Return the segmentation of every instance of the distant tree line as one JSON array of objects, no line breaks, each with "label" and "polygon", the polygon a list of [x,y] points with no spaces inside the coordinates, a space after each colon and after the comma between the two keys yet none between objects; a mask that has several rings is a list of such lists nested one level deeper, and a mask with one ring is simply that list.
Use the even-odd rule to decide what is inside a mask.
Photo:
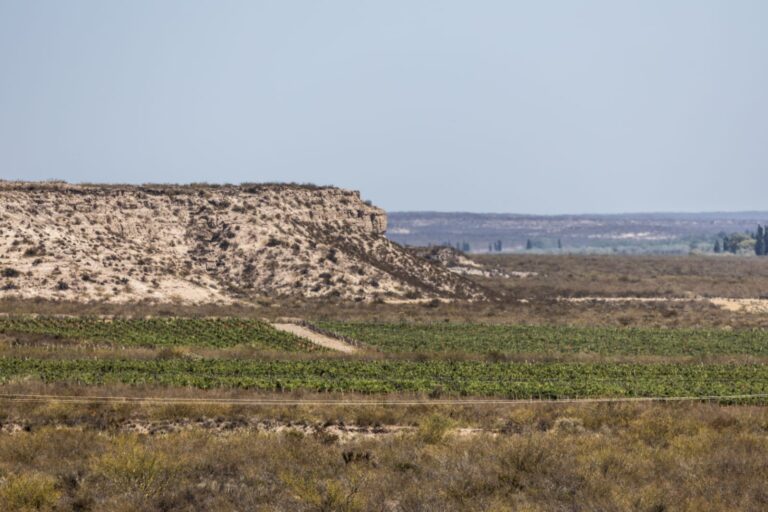
[{"label": "distant tree line", "polygon": [[[525,247],[526,250],[551,250],[555,248],[559,250],[563,250],[563,243],[560,238],[554,239],[529,239],[526,240]],[[450,247],[462,252],[467,253],[472,251],[472,246],[469,242],[463,241],[451,242],[453,241],[444,241],[437,246]],[[503,241],[499,239],[488,243],[487,252],[492,253],[496,252],[501,253],[504,249],[504,245]],[[717,246],[720,246],[720,241],[718,238]],[[716,253],[721,251],[716,248]],[[478,250],[477,245],[474,250]]]},{"label": "distant tree line", "polygon": [[[534,241],[530,239],[527,239],[525,249],[527,250],[531,250],[535,248],[542,249],[552,249],[551,241],[547,240],[543,241],[540,240]],[[556,246],[558,250],[562,250],[563,246],[562,242],[559,237],[556,242]]]},{"label": "distant tree line", "polygon": [[715,242],[714,249],[714,253],[741,253],[754,251],[757,256],[768,256],[768,228],[758,224],[756,232],[734,233],[729,235],[723,234],[719,235]]},{"label": "distant tree line", "polygon": [[471,244],[465,241],[457,242],[453,243],[449,241],[445,241],[438,245],[441,246],[454,248],[458,251],[464,252],[466,253],[471,251]]}]

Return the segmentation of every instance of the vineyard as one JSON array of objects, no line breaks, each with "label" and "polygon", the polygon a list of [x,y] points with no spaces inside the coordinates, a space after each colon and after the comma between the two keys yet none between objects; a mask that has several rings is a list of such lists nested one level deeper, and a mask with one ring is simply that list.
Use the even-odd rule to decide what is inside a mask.
[{"label": "vineyard", "polygon": [[204,389],[220,387],[278,391],[301,390],[324,392],[384,393],[405,392],[455,396],[485,396],[544,399],[596,397],[639,397],[720,396],[768,393],[768,367],[761,365],[613,364],[541,363],[486,363],[480,362],[323,360],[293,361],[193,360],[46,360],[2,358],[0,362],[0,380],[6,382],[32,378],[47,382],[66,382],[90,385],[112,384],[188,386]]},{"label": "vineyard", "polygon": [[526,354],[563,354],[590,353],[602,355],[647,355],[668,356],[745,355],[768,356],[768,331],[761,329],[744,330],[700,329],[632,328],[546,326],[465,324],[401,324],[321,322],[324,329],[353,338],[387,352],[412,352],[433,353],[444,352]]},{"label": "vineyard", "polygon": [[[58,348],[44,357],[23,347],[0,358],[0,382],[7,383],[27,379],[93,385],[121,384],[288,391],[371,393],[412,393],[428,396],[475,396],[531,399],[630,397],[726,396],[768,393],[768,367],[743,358],[738,364],[727,358],[716,363],[613,361],[602,356],[621,355],[737,355],[768,356],[768,337],[763,330],[596,328],[459,324],[324,323],[319,327],[359,340],[380,350],[342,359],[328,357],[329,352],[300,337],[276,330],[264,321],[232,318],[129,318],[0,316],[0,333],[8,335],[31,335],[109,345],[109,351],[86,358]],[[262,350],[286,352],[286,356],[237,359],[215,355],[189,357],[161,355],[159,351],[172,346],[223,348],[244,345]],[[429,354],[494,353],[513,354],[597,354],[596,361],[540,360],[513,362],[492,358],[487,361],[455,357],[429,358]],[[117,350],[122,347],[143,347],[155,355],[135,358]],[[288,352],[311,352],[315,354],[298,360]]]},{"label": "vineyard", "polygon": [[196,346],[222,348],[245,345],[261,349],[295,352],[322,351],[322,348],[302,338],[275,329],[270,325],[259,320],[230,318],[162,318],[136,319],[110,319],[82,317],[52,317],[10,316],[0,318],[0,334],[32,334],[72,340],[105,343],[123,346],[158,347],[181,346]]}]

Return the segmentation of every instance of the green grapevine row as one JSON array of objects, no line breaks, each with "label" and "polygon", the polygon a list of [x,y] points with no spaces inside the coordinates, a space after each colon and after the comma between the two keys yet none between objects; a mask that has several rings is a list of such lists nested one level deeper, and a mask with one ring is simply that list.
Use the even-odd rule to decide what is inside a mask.
[{"label": "green grapevine row", "polygon": [[162,347],[167,346],[202,346],[222,348],[240,345],[246,345],[269,350],[296,351],[316,351],[322,348],[304,339],[275,329],[270,325],[259,320],[230,318],[183,318],[107,319],[91,317],[52,317],[10,316],[0,318],[0,333],[13,334],[23,333],[94,342],[103,342],[126,346]]},{"label": "green grapevine row", "polygon": [[742,354],[768,356],[768,330],[758,329],[748,330],[633,328],[548,326],[461,324],[397,324],[325,322],[320,324],[324,329],[356,339],[387,352],[446,352],[483,353],[498,352],[512,354],[593,353],[603,355],[624,355],[693,356]]},{"label": "green grapevine row", "polygon": [[227,387],[266,390],[296,390],[373,393],[407,392],[428,393],[438,391],[453,395],[478,396],[494,396],[515,398],[630,397],[658,396],[662,397],[758,394],[768,393],[768,367],[764,365],[621,364],[607,363],[584,364],[576,363],[498,363],[443,361],[416,362],[412,361],[317,360],[297,361],[191,360],[182,359],[160,360],[73,360],[0,358],[0,382],[31,378],[49,382],[75,382],[83,384],[146,384],[203,388]]}]

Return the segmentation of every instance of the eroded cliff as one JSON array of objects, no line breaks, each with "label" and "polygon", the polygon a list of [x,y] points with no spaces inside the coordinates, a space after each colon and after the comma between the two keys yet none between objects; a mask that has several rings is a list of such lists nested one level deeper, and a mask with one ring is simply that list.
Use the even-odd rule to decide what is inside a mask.
[{"label": "eroded cliff", "polygon": [[387,223],[384,211],[362,201],[358,192],[335,188],[284,184],[204,185],[174,186],[74,185],[63,183],[0,182],[0,296],[88,301],[128,302],[146,299],[192,303],[246,301],[265,296],[338,297],[351,300],[439,298],[482,298],[482,292],[472,283],[411,254],[383,237]]}]

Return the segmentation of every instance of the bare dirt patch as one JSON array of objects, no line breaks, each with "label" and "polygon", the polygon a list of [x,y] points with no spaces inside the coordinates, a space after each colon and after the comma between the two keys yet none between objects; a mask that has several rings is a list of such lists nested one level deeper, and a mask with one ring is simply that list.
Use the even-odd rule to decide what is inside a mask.
[{"label": "bare dirt patch", "polygon": [[340,340],[314,331],[306,327],[292,323],[273,323],[273,327],[279,330],[291,333],[298,336],[306,339],[316,344],[329,349],[345,353],[355,353],[359,350],[357,348]]},{"label": "bare dirt patch", "polygon": [[768,313],[768,299],[733,298],[715,297],[717,298],[701,297],[680,298],[660,297],[557,297],[558,301],[577,303],[672,303],[698,302],[709,303],[729,312],[743,312],[756,314],[763,313]]},{"label": "bare dirt patch", "polygon": [[768,299],[741,299],[719,298],[710,299],[710,302],[725,310],[733,312],[762,313],[768,313]]}]

